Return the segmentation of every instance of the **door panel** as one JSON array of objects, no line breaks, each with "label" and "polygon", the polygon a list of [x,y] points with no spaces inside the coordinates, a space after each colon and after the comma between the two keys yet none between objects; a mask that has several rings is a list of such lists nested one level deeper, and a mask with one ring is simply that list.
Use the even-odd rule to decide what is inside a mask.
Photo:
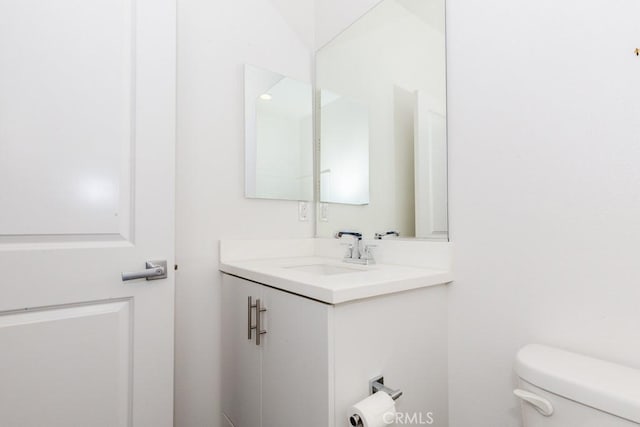
[{"label": "door panel", "polygon": [[133,0],[95,0],[84,2],[72,0],[25,0],[0,3],[0,96],[0,182],[15,184],[0,186],[0,235],[95,234],[125,234],[129,227],[131,184],[131,151],[134,140],[134,70],[133,55],[135,35]]},{"label": "door panel", "polygon": [[416,237],[446,240],[448,235],[447,212],[447,151],[446,128],[446,115],[437,101],[433,99],[423,91],[417,91],[414,115],[415,198]]},{"label": "door panel", "polygon": [[[248,298],[251,297],[254,304],[256,299],[262,297],[262,286],[254,283],[224,274],[222,285],[222,328],[224,332],[222,338],[222,412],[235,427],[260,427],[261,387],[261,350],[255,343],[255,331],[252,331],[251,339],[248,338]],[[252,309],[252,324],[255,325],[255,309]]]},{"label": "door panel", "polygon": [[329,355],[331,350],[329,342],[330,306],[322,303],[264,286],[264,303],[267,311],[263,314],[265,333],[262,348],[262,427],[274,427],[304,425],[308,427],[325,427],[329,425],[329,415],[332,411],[333,400],[328,386],[330,363]]},{"label": "door panel", "polygon": [[[130,424],[132,351],[131,344],[131,300],[125,300],[66,307],[52,307],[35,310],[10,312],[0,315],[0,366],[12,368],[0,370],[0,383],[12,386],[0,388],[0,411],[3,426],[37,426],[46,418],[48,427],[87,426],[100,427],[122,426]],[[34,411],[34,402],[39,403]],[[73,408],[68,407],[71,400]]]},{"label": "door panel", "polygon": [[[51,425],[172,426],[173,418],[174,205],[175,95],[175,0],[24,0],[0,2],[0,183],[0,272],[0,337],[2,372],[0,395],[24,399],[1,407],[0,424],[38,427]],[[121,282],[120,272],[143,270],[147,260],[167,260],[169,267],[167,280]]]}]

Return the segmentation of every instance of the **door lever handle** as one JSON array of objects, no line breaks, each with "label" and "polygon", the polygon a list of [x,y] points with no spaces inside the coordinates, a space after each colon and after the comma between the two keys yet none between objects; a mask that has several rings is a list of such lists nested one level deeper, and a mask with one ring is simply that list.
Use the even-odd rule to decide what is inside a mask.
[{"label": "door lever handle", "polygon": [[135,272],[122,272],[122,281],[126,281],[144,278],[147,280],[154,280],[167,278],[167,262],[164,260],[157,260],[153,261],[146,261],[146,270]]}]

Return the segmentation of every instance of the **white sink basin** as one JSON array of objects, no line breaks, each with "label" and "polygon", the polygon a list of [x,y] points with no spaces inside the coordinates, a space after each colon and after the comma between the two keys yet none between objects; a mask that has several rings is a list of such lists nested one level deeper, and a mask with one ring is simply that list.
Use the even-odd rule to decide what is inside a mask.
[{"label": "white sink basin", "polygon": [[451,282],[452,274],[450,269],[452,244],[442,242],[390,240],[380,242],[379,260],[373,265],[363,265],[344,262],[340,256],[343,251],[336,239],[284,239],[271,241],[245,240],[220,242],[220,268],[222,272],[285,291],[330,304],[337,304]]},{"label": "white sink basin", "polygon": [[363,271],[360,269],[347,267],[328,264],[312,264],[308,265],[300,265],[285,267],[286,269],[304,272],[316,275],[333,275],[359,272]]}]

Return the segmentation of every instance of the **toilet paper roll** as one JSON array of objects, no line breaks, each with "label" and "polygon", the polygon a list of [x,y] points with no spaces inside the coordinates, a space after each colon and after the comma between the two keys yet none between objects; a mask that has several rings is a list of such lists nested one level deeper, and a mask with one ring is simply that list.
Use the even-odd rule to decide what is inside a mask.
[{"label": "toilet paper roll", "polygon": [[350,409],[349,425],[353,425],[354,414],[359,417],[364,427],[384,427],[394,424],[396,411],[395,408],[395,403],[391,397],[382,390],[353,405]]}]

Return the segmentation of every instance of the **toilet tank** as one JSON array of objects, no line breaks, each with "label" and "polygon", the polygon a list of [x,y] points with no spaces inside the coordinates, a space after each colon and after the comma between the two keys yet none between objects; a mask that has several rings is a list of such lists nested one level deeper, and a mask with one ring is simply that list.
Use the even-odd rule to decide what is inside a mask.
[{"label": "toilet tank", "polygon": [[515,369],[518,376],[518,389],[513,392],[522,399],[522,414],[524,427],[636,427],[640,425],[640,370],[550,347],[539,345],[527,345],[517,353]]}]

